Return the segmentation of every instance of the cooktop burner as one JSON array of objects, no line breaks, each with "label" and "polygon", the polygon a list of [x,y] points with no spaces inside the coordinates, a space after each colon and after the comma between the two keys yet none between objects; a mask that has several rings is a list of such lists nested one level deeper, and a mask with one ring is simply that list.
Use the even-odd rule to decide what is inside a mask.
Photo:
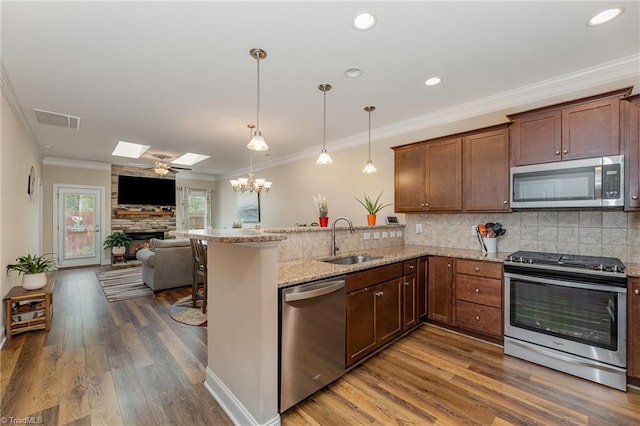
[{"label": "cooktop burner", "polygon": [[537,265],[551,265],[557,267],[562,267],[593,270],[594,271],[602,271],[609,272],[624,273],[625,267],[623,263],[617,258],[564,254],[527,251],[518,251],[506,257],[508,262]]}]

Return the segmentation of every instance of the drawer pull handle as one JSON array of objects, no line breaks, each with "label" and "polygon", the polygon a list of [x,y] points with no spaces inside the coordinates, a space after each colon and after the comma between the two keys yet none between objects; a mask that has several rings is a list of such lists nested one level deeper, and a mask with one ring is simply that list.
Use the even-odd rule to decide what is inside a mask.
[{"label": "drawer pull handle", "polygon": [[451,264],[449,262],[447,265],[448,268],[451,268]]},{"label": "drawer pull handle", "polygon": [[555,151],[555,155],[560,155],[560,151]]},{"label": "drawer pull handle", "polygon": [[568,154],[568,150],[563,150],[563,154]]},{"label": "drawer pull handle", "polygon": [[474,268],[476,272],[479,272],[480,270],[480,268],[478,267],[476,267]]},{"label": "drawer pull handle", "polygon": [[504,200],[506,201],[503,201],[503,204],[506,204],[504,205],[508,204],[508,201]]},{"label": "drawer pull handle", "polygon": [[640,289],[635,289],[634,292],[635,295],[640,295]]},{"label": "drawer pull handle", "polygon": [[476,288],[475,291],[475,293],[479,293],[480,292],[478,288]]},{"label": "drawer pull handle", "polygon": [[414,265],[408,265],[409,270],[410,269],[413,269],[414,267]]},{"label": "drawer pull handle", "polygon": [[475,316],[475,320],[478,321],[480,320],[480,317],[479,316]]},{"label": "drawer pull handle", "polygon": [[378,291],[380,292],[376,292],[375,294],[378,298],[379,297],[383,296],[384,292],[382,291]]},{"label": "drawer pull handle", "polygon": [[636,195],[635,195],[631,197],[633,200],[638,200],[639,197]]}]

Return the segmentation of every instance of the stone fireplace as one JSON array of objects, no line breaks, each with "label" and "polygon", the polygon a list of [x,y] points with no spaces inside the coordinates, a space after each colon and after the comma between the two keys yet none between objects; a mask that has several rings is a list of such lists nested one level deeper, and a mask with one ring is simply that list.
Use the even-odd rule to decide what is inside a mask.
[{"label": "stone fireplace", "polygon": [[164,232],[131,232],[127,231],[126,234],[132,239],[132,243],[127,248],[125,256],[127,260],[131,260],[136,259],[136,254],[139,249],[150,246],[152,238],[160,239],[164,239]]},{"label": "stone fireplace", "polygon": [[[176,229],[176,219],[174,211],[157,211],[156,206],[136,205],[118,205],[118,175],[153,177],[158,177],[152,170],[130,167],[113,165],[111,171],[111,230],[125,232],[133,239],[133,243],[128,247],[126,255],[127,260],[135,259],[136,252],[141,248],[149,244],[150,238],[164,239],[169,237],[169,232]],[[172,173],[163,178],[170,179],[175,179]]]}]

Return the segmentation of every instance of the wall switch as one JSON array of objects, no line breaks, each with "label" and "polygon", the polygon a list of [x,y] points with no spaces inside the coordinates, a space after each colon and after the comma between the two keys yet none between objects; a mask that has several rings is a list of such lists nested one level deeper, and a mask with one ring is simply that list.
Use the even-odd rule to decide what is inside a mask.
[{"label": "wall switch", "polygon": [[382,234],[382,238],[384,239],[389,237],[389,233],[387,231],[383,231]]},{"label": "wall switch", "polygon": [[374,232],[373,234],[373,238],[375,239],[379,239],[380,237],[380,232]]},{"label": "wall switch", "polygon": [[475,236],[474,237],[476,236],[476,232],[477,226],[473,225],[475,226],[472,226],[471,236]]},{"label": "wall switch", "polygon": [[422,224],[416,224],[415,226],[415,230],[416,234],[421,234],[423,229],[422,228]]},{"label": "wall switch", "polygon": [[370,240],[371,238],[371,233],[369,232],[364,232],[364,240]]}]

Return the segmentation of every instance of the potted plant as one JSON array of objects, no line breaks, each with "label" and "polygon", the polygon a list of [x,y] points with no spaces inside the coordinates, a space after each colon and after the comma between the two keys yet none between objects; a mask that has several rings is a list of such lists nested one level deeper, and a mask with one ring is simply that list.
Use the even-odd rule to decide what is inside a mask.
[{"label": "potted plant", "polygon": [[22,282],[22,287],[27,290],[34,290],[42,288],[47,284],[46,272],[56,269],[56,263],[53,259],[46,257],[49,255],[33,255],[29,254],[27,255],[16,258],[16,263],[7,265],[7,272],[11,270],[16,271],[19,275],[24,274]]},{"label": "potted plant", "polygon": [[357,198],[354,198],[368,211],[367,220],[369,226],[375,226],[376,222],[376,216],[379,211],[386,207],[392,204],[383,204],[380,200],[383,190],[374,201],[364,193],[364,201]]},{"label": "potted plant", "polygon": [[318,194],[317,196],[312,196],[318,215],[321,228],[322,227],[328,227],[328,205],[327,200],[323,195]]},{"label": "potted plant", "polygon": [[126,247],[132,243],[132,239],[127,235],[123,232],[118,231],[114,232],[105,239],[103,246],[106,249],[111,247],[112,255],[117,256],[123,256],[126,251]]}]

